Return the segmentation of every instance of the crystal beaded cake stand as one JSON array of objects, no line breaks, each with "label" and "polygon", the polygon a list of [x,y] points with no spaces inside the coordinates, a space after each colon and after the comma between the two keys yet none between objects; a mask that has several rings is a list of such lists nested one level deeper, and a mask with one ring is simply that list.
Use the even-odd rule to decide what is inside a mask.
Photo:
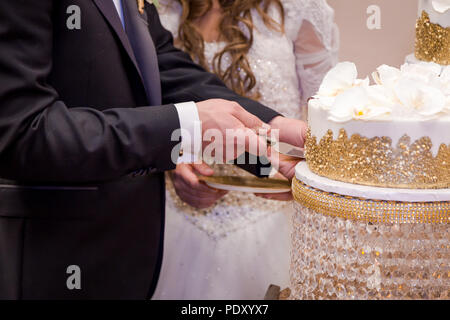
[{"label": "crystal beaded cake stand", "polygon": [[296,177],[293,184],[296,212],[293,219],[294,230],[292,236],[293,245],[291,261],[291,287],[293,299],[450,299],[450,190],[406,190],[368,187],[339,182],[320,177],[312,173],[304,161],[296,167]]}]

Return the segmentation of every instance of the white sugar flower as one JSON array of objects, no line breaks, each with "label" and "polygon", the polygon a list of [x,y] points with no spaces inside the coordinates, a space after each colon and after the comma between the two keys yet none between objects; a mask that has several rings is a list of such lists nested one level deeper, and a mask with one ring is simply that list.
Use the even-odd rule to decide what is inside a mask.
[{"label": "white sugar flower", "polygon": [[409,79],[401,79],[396,87],[395,92],[397,97],[403,106],[409,109],[413,112],[427,118],[435,116],[444,111],[446,104],[446,97],[440,89]]},{"label": "white sugar flower", "polygon": [[435,63],[423,62],[413,64],[405,64],[401,66],[401,78],[405,78],[409,79],[426,84],[434,86],[438,85],[439,79],[439,75],[441,74],[442,68],[441,66]]},{"label": "white sugar flower", "polygon": [[401,77],[401,71],[397,68],[386,65],[381,65],[381,66],[377,68],[377,69],[372,75],[374,82],[379,85],[384,85],[388,87],[393,87]]},{"label": "white sugar flower", "polygon": [[334,68],[329,71],[324,78],[323,81],[315,98],[320,98],[321,104],[323,109],[329,110],[333,104],[337,96],[345,91],[355,87],[365,86],[369,86],[370,82],[368,78],[362,80],[357,78],[357,69],[355,64],[350,62],[342,62],[337,64]]},{"label": "white sugar flower", "polygon": [[365,87],[355,87],[348,90],[338,96],[335,101],[330,112],[329,119],[336,122],[346,122],[352,120],[375,120],[382,119],[391,114],[392,110],[386,106],[376,106],[370,98]]},{"label": "white sugar flower", "polygon": [[440,13],[444,13],[448,10],[450,10],[450,0],[432,0],[432,4],[434,9]]},{"label": "white sugar flower", "polygon": [[326,74],[320,87],[318,92],[318,96],[331,97],[335,97],[340,93],[348,89],[352,88],[355,84],[357,80],[357,69],[355,64],[350,62],[343,62],[338,64]]},{"label": "white sugar flower", "polygon": [[443,114],[450,114],[450,66],[443,68],[439,65],[432,63],[404,64],[400,69],[384,65],[380,66],[372,75],[376,85],[370,85],[368,78],[361,80],[357,78],[356,66],[348,61],[339,64],[327,74],[316,97],[318,106],[325,110],[329,110],[329,119],[338,122],[345,122],[353,119],[366,120],[383,120],[389,118],[410,118],[431,119]]},{"label": "white sugar flower", "polygon": [[380,85],[373,85],[365,88],[366,93],[371,102],[373,106],[380,107],[388,107],[392,109],[398,106],[399,102],[395,94],[394,87],[390,88],[386,86]]}]

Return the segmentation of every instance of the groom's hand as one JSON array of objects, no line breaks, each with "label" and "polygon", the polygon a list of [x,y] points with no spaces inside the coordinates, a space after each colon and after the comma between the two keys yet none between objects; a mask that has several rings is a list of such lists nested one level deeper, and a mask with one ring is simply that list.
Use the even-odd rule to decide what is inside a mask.
[{"label": "groom's hand", "polygon": [[179,164],[171,174],[172,181],[177,194],[182,201],[195,208],[200,209],[208,208],[215,204],[215,202],[227,194],[227,192],[210,188],[198,179],[196,173],[206,176],[210,176],[214,174],[214,172],[207,164],[203,163],[201,164]]},{"label": "groom's hand", "polygon": [[[262,122],[259,118],[248,112],[237,103],[230,101],[219,99],[212,99],[197,103],[197,107],[200,120],[202,124],[203,138],[208,137],[215,132],[221,134],[222,142],[218,143],[217,139],[213,140],[221,150],[215,150],[218,152],[223,152],[219,155],[215,154],[215,159],[227,162],[237,158],[245,151],[255,155],[263,156],[267,154],[267,141],[265,137],[257,134],[260,133],[270,134],[270,126]],[[213,141],[206,141],[203,139],[203,150]]]}]

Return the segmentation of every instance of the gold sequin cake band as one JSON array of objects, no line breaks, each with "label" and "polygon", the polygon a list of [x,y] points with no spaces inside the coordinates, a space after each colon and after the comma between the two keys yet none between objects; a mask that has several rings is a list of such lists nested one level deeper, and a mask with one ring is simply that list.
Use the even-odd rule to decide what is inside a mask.
[{"label": "gold sequin cake band", "polygon": [[416,27],[415,54],[416,58],[423,61],[434,62],[443,65],[450,65],[450,28],[445,28],[437,24],[431,23],[428,13],[423,11],[420,19],[417,20]]},{"label": "gold sequin cake band", "polygon": [[294,199],[302,205],[316,212],[327,216],[340,217],[340,218],[375,223],[416,223],[450,224],[450,202],[425,202],[421,203],[373,200],[340,195],[319,190],[306,185],[297,179],[293,180],[293,191]]},{"label": "gold sequin cake band", "polygon": [[370,139],[356,134],[348,137],[345,130],[341,128],[337,140],[333,139],[333,133],[330,129],[318,143],[316,137],[311,135],[311,131],[308,129],[306,145],[306,160],[311,171],[319,175],[335,180],[351,183],[372,186],[392,188],[421,189],[443,189],[450,188],[450,145],[442,144],[435,158],[431,152],[432,146],[431,138],[425,137],[413,142],[406,134],[399,140],[396,146],[392,146],[392,140],[387,137],[377,137]]}]

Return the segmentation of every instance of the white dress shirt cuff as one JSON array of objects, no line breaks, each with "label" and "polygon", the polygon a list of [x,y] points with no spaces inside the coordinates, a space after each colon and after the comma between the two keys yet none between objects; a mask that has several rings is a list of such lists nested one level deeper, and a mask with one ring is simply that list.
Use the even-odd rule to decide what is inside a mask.
[{"label": "white dress shirt cuff", "polygon": [[202,140],[202,129],[197,107],[194,102],[188,102],[184,103],[179,103],[174,105],[178,113],[180,123],[181,135],[181,146],[180,155],[176,164],[185,163],[197,163],[201,160]]}]

